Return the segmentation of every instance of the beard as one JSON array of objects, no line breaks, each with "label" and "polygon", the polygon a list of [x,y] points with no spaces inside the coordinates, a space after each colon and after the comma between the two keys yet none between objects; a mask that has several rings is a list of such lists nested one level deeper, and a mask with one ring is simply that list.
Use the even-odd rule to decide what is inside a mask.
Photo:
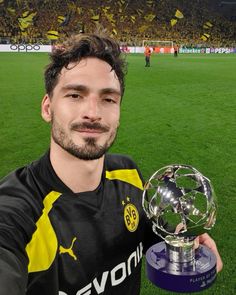
[{"label": "beard", "polygon": [[[51,134],[54,141],[57,144],[63,149],[73,156],[82,160],[93,160],[101,158],[109,149],[112,145],[115,140],[117,132],[117,127],[112,131],[107,139],[103,145],[97,144],[97,139],[93,137],[89,137],[83,138],[84,143],[79,145],[75,144],[71,138],[70,139],[68,135],[65,130],[55,119],[54,113],[52,116],[51,124],[52,124]],[[71,125],[70,130],[75,131],[82,129],[89,129],[98,130],[106,133],[110,131],[110,128],[99,123],[88,123],[76,123]]]}]

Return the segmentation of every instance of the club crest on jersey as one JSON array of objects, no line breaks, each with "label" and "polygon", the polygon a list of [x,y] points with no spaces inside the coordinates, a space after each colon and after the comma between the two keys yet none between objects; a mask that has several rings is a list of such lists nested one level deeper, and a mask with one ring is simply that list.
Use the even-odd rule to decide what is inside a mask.
[{"label": "club crest on jersey", "polygon": [[135,230],[137,229],[139,222],[139,214],[137,209],[135,205],[130,202],[130,198],[128,197],[127,196],[126,201],[128,202],[122,201],[122,205],[125,206],[124,209],[124,221],[127,229],[131,232],[137,231]]}]

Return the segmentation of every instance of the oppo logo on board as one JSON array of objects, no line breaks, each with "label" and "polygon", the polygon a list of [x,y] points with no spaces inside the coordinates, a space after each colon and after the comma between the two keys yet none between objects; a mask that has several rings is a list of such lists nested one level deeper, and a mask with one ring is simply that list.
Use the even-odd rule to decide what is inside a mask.
[{"label": "oppo logo on board", "polygon": [[39,51],[40,49],[40,45],[36,44],[11,44],[10,47],[11,51],[24,52],[30,52]]}]

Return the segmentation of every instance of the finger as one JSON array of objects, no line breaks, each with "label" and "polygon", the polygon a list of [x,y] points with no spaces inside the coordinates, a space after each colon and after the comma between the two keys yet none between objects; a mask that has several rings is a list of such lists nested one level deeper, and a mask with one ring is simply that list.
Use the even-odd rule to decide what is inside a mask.
[{"label": "finger", "polygon": [[200,243],[206,246],[215,254],[217,262],[217,272],[220,272],[222,270],[223,266],[223,262],[219,253],[215,242],[209,235],[205,233],[205,234],[200,235],[199,238]]},{"label": "finger", "polygon": [[199,241],[199,237],[197,237],[196,239],[195,237],[194,244],[194,249],[197,249],[199,246],[200,242]]}]

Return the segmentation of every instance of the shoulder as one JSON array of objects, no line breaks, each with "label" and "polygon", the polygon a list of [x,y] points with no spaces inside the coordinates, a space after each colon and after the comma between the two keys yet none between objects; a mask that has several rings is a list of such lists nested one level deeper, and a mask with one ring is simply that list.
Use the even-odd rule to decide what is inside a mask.
[{"label": "shoulder", "polygon": [[0,181],[0,231],[5,232],[7,229],[12,228],[7,236],[1,234],[0,241],[0,245],[11,245],[13,251],[21,249],[21,251],[25,251],[25,246],[29,241],[35,229],[35,224],[42,213],[43,207],[43,198],[40,189],[35,181],[31,166],[31,163],[30,165],[20,168],[12,172]]},{"label": "shoulder", "polygon": [[6,191],[10,192],[12,190],[16,191],[16,190],[21,188],[22,187],[27,185],[26,181],[28,177],[27,177],[29,173],[28,170],[28,166],[27,166],[16,169],[17,170],[13,171],[6,176],[2,179],[0,181],[0,194],[1,194]]},{"label": "shoulder", "polygon": [[11,208],[21,209],[28,208],[30,204],[34,203],[37,198],[36,193],[32,186],[33,181],[29,171],[29,167],[27,166],[18,169],[12,172],[0,181],[0,205],[4,207]]},{"label": "shoulder", "polygon": [[39,160],[31,163],[12,172],[1,180],[0,181],[0,229],[4,228],[6,224],[11,224],[13,228],[15,228],[12,234],[16,231],[23,232],[23,240],[28,240],[35,228],[35,223],[41,215],[44,207],[44,200],[47,195],[47,191],[45,190],[45,186],[40,175],[41,174],[40,170],[41,160]]},{"label": "shoulder", "polygon": [[129,156],[116,154],[107,154],[105,160],[105,174],[107,179],[112,180],[117,180],[122,181],[126,183],[128,183],[142,190],[143,188],[143,178],[139,169],[136,164]]},{"label": "shoulder", "polygon": [[137,165],[136,164],[130,156],[118,154],[106,154],[105,161],[105,165],[107,170],[122,169],[137,169]]},{"label": "shoulder", "polygon": [[31,198],[35,199],[39,198],[41,202],[41,193],[42,193],[41,189],[42,185],[40,185],[41,181],[40,172],[39,166],[43,159],[38,160],[33,162],[27,165],[17,169],[6,176],[0,180],[0,198],[9,197],[20,199],[24,199],[25,200]]}]

